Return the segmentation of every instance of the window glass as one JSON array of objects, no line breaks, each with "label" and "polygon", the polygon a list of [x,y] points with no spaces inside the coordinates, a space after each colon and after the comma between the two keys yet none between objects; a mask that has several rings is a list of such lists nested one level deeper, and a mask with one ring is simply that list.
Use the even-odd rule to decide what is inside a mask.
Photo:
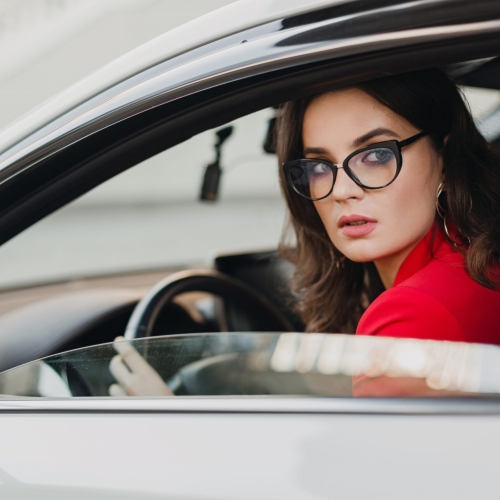
[{"label": "window glass", "polygon": [[498,146],[497,142],[500,138],[500,90],[463,86],[462,90],[470,107],[473,116],[480,131],[487,140],[492,143],[494,147]]},{"label": "window glass", "polygon": [[36,397],[133,396],[306,395],[342,397],[379,396],[434,396],[457,397],[486,394],[493,395],[500,394],[500,346],[387,338],[375,338],[333,334],[265,333],[218,333],[181,335],[115,342],[55,355],[0,374],[0,393],[5,397],[15,396]]},{"label": "window glass", "polygon": [[461,89],[469,104],[472,114],[476,121],[477,121],[487,116],[500,107],[500,91],[495,89],[490,89],[466,86],[462,86]]}]

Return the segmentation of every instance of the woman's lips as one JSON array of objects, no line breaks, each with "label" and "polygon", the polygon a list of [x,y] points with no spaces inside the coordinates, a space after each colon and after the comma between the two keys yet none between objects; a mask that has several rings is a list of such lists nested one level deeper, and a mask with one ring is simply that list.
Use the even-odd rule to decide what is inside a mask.
[{"label": "woman's lips", "polygon": [[373,219],[363,216],[354,214],[347,216],[343,216],[338,220],[338,225],[344,235],[351,237],[360,237],[365,236],[372,232],[375,228],[377,224],[377,221]]}]

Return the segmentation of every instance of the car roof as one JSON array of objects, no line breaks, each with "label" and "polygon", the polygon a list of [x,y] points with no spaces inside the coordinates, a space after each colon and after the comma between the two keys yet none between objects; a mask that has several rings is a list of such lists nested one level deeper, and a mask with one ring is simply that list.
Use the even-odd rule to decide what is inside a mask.
[{"label": "car roof", "polygon": [[10,147],[51,121],[95,96],[123,81],[156,65],[201,46],[237,33],[274,21],[308,12],[328,6],[344,3],[347,0],[240,0],[202,16],[169,31],[129,52],[58,94],[0,131],[0,152],[6,151]]}]

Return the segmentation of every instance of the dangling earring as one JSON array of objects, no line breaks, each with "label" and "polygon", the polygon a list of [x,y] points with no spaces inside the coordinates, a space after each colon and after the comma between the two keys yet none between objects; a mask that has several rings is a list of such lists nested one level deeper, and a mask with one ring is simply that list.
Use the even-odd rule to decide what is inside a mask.
[{"label": "dangling earring", "polygon": [[441,182],[438,187],[436,197],[436,210],[440,217],[444,220],[446,216],[446,212],[440,204],[439,199],[442,193],[445,192],[445,186],[444,182]]},{"label": "dangling earring", "polygon": [[[438,187],[436,195],[436,210],[438,214],[443,220],[443,227],[446,235],[455,247],[461,245],[462,247],[464,243],[453,238],[451,236],[448,229],[446,221],[446,215],[447,217],[446,210],[440,205],[439,199],[442,193],[446,191],[444,182],[441,182]],[[470,238],[464,238],[467,240],[467,244],[470,244]]]}]

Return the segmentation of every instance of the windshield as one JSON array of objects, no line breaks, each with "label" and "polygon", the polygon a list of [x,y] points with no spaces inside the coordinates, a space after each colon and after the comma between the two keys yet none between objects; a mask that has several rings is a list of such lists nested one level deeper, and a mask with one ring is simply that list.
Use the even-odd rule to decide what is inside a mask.
[{"label": "windshield", "polygon": [[4,398],[12,397],[159,396],[244,396],[248,395],[357,397],[398,396],[404,397],[429,396],[463,397],[489,394],[494,397],[500,393],[500,347],[487,345],[385,338],[369,338],[333,334],[265,333],[218,333],[180,335],[115,342],[55,355],[21,366],[0,374],[0,391]]}]

